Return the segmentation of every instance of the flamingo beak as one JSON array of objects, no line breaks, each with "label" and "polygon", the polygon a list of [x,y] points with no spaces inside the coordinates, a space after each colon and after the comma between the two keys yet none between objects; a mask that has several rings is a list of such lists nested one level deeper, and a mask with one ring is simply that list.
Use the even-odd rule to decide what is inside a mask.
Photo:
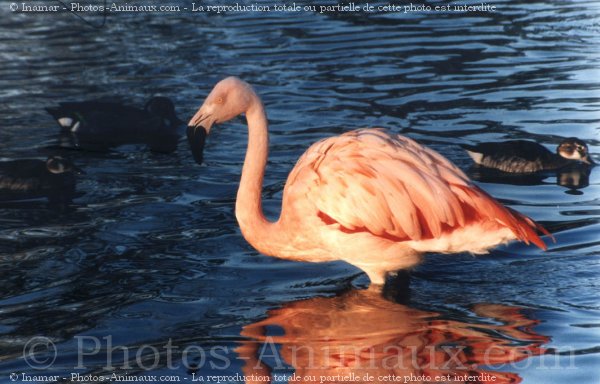
[{"label": "flamingo beak", "polygon": [[187,131],[187,137],[194,160],[199,164],[202,164],[203,160],[203,154],[207,133],[206,129],[203,126],[200,125],[196,126],[188,126]]},{"label": "flamingo beak", "polygon": [[187,129],[187,137],[194,160],[199,164],[202,164],[203,160],[203,154],[206,138],[211,127],[211,122],[210,115],[203,113],[202,108],[201,107],[196,114],[189,121]]}]

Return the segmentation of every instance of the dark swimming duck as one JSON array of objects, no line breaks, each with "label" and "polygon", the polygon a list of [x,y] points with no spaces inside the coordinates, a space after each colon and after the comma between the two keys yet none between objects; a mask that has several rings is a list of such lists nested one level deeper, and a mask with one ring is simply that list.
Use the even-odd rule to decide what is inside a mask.
[{"label": "dark swimming duck", "polygon": [[520,140],[490,143],[484,143],[476,145],[461,145],[473,160],[477,164],[483,167],[496,169],[509,173],[527,173],[558,169],[576,164],[595,165],[588,153],[588,146],[582,140],[575,138],[568,138],[563,140],[557,148],[557,153],[555,154],[536,142]]},{"label": "dark swimming duck", "polygon": [[60,103],[58,107],[46,108],[62,128],[63,134],[69,135],[73,138],[72,145],[86,149],[100,149],[125,144],[142,143],[149,144],[152,150],[166,152],[175,151],[180,134],[179,128],[183,128],[183,122],[177,118],[174,105],[168,97],[152,97],[142,109],[113,102],[89,101]]},{"label": "dark swimming duck", "polygon": [[49,200],[69,201],[73,197],[75,190],[75,174],[82,173],[80,169],[73,165],[71,161],[59,156],[51,156],[46,161],[35,159],[26,159],[6,161],[0,162],[0,198],[3,200],[10,200],[43,197],[48,197]]}]

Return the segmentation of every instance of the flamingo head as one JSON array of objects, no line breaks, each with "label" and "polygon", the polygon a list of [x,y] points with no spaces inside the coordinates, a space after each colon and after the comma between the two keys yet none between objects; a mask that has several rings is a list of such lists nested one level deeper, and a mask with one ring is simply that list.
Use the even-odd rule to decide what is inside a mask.
[{"label": "flamingo head", "polygon": [[557,153],[564,158],[573,160],[577,160],[590,165],[595,165],[595,164],[589,155],[588,147],[585,142],[579,139],[575,138],[567,138],[561,142],[557,149]]},{"label": "flamingo head", "polygon": [[204,102],[188,123],[187,135],[193,155],[197,163],[202,164],[204,143],[213,125],[228,121],[246,112],[258,98],[251,86],[245,82],[235,77],[228,77],[217,83]]}]

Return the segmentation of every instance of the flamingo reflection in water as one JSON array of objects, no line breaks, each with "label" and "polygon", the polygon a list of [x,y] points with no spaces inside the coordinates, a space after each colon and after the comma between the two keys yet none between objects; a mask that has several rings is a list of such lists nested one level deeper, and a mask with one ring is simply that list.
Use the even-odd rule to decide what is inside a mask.
[{"label": "flamingo reflection in water", "polygon": [[[379,383],[383,382],[438,383],[518,383],[522,380],[517,374],[505,370],[493,371],[498,366],[510,369],[511,364],[546,353],[542,345],[550,339],[531,330],[539,321],[526,318],[521,308],[497,304],[478,304],[472,310],[477,316],[485,318],[485,323],[465,322],[440,318],[439,313],[424,311],[388,301],[375,289],[349,291],[334,298],[316,298],[290,303],[284,307],[270,311],[267,319],[244,327],[241,335],[247,338],[236,350],[241,360],[245,361],[243,371],[248,383],[263,383],[272,381],[273,370],[287,364],[295,369],[289,383]],[[284,334],[268,335],[273,327],[282,329]],[[265,356],[269,357],[272,367],[267,364]]]}]

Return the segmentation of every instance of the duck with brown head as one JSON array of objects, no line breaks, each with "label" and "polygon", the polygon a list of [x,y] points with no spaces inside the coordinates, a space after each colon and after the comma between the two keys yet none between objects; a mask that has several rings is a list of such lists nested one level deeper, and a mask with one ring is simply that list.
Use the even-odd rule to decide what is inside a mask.
[{"label": "duck with brown head", "polygon": [[461,145],[478,166],[494,169],[509,173],[530,173],[548,170],[556,170],[573,165],[584,164],[590,166],[596,165],[589,155],[587,144],[578,138],[571,137],[563,140],[558,146],[555,154],[539,143],[525,140],[515,140],[500,142],[483,143],[475,145]]},{"label": "duck with brown head", "polygon": [[23,159],[0,162],[0,200],[20,200],[33,198],[46,197],[52,202],[69,202],[75,193],[75,175],[83,173],[83,171],[77,167],[68,159],[61,156],[50,156],[47,160],[31,159]]},{"label": "duck with brown head", "polygon": [[471,182],[463,172],[438,153],[406,137],[387,133],[380,129],[362,129],[324,139],[312,145],[298,161],[289,176],[284,188],[281,215],[276,222],[269,222],[263,214],[261,194],[268,154],[268,125],[265,110],[259,97],[250,85],[233,76],[218,83],[189,122],[190,131],[201,132],[202,141],[215,124],[223,123],[241,114],[245,114],[248,126],[248,144],[236,201],[235,213],[244,238],[261,253],[285,259],[315,262],[343,260],[365,271],[373,284],[381,286],[389,272],[413,267],[421,261],[422,254],[428,252],[452,253],[459,252],[484,253],[496,245],[515,239],[547,248],[535,231],[547,232],[529,218],[503,206]]}]

